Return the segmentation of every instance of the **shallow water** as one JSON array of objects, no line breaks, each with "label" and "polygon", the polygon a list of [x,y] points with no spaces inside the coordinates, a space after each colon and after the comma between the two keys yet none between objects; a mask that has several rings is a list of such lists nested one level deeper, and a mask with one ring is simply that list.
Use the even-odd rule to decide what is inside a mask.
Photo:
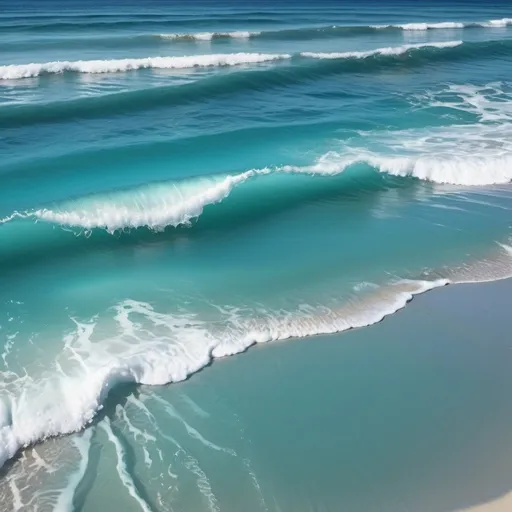
[{"label": "shallow water", "polygon": [[[97,508],[112,485],[118,485],[115,505],[128,509],[179,510],[290,510],[258,489],[251,454],[244,442],[235,447],[241,433],[231,412],[226,410],[226,424],[212,426],[221,439],[210,442],[208,416],[193,400],[185,405],[205,422],[199,429],[166,394],[177,392],[149,387],[183,380],[218,358],[238,353],[257,343],[336,332],[375,323],[403,306],[414,295],[449,282],[495,280],[511,274],[510,223],[512,164],[512,21],[507,3],[444,2],[441,16],[438,3],[367,3],[364,9],[344,3],[196,3],[184,6],[174,2],[90,4],[25,2],[3,9],[0,15],[0,263],[0,339],[1,343],[0,462],[4,463],[3,491],[15,508]],[[51,437],[81,430],[93,420],[98,426],[77,436],[46,441],[22,453],[21,462],[9,462],[24,447]],[[227,460],[201,459],[190,439]],[[237,492],[222,490],[228,474],[238,481]],[[263,428],[273,430],[272,422],[262,413]]]}]

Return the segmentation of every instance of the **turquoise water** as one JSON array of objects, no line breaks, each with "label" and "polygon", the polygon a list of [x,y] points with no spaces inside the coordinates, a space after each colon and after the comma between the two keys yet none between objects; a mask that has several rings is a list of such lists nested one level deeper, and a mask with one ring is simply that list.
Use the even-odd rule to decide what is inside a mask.
[{"label": "turquoise water", "polygon": [[[173,435],[172,421],[181,421],[178,409],[149,386],[180,382],[219,358],[243,352],[253,344],[337,332],[374,323],[402,307],[414,295],[449,282],[495,280],[511,274],[510,211],[512,168],[512,16],[508,2],[408,2],[319,2],[185,3],[172,2],[128,3],[23,2],[15,5],[2,1],[0,13],[0,338],[1,344],[0,463],[4,464],[2,495],[17,509],[94,509],[115,478],[123,483],[118,502],[127,510],[203,510],[281,510],[266,499],[252,495],[258,482],[249,457],[231,449],[233,432],[226,426],[223,444],[209,446],[208,436],[183,420],[189,437],[237,461],[225,470],[250,476],[237,490],[236,502],[222,506],[217,498],[218,460],[203,460]],[[102,478],[86,484],[93,460]],[[85,429],[83,434],[48,440]],[[231,382],[242,393],[245,383]],[[145,401],[136,396],[143,384]]]}]

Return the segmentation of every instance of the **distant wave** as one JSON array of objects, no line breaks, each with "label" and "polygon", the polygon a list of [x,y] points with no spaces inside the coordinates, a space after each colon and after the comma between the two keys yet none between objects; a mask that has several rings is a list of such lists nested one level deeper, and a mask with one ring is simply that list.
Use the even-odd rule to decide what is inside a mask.
[{"label": "distant wave", "polygon": [[304,57],[319,59],[362,59],[378,55],[387,56],[395,56],[404,54],[412,50],[431,48],[443,49],[444,48],[453,48],[462,44],[462,41],[450,41],[448,42],[438,42],[404,45],[396,47],[378,48],[374,50],[364,51],[322,53],[310,52],[303,52],[300,54]]},{"label": "distant wave", "polygon": [[[149,29],[142,37],[153,36],[177,40],[187,40],[194,41],[219,39],[225,37],[240,37],[234,34],[246,34],[242,37],[260,38],[274,40],[293,40],[351,36],[385,29],[410,31],[445,30],[480,28],[505,28],[512,24],[512,18],[506,18],[478,21],[425,21],[379,25],[343,25],[307,26],[308,20],[307,14],[299,19],[307,25],[299,28],[281,28],[284,21],[278,16],[269,16],[262,13],[250,15],[231,15],[227,16],[205,15],[204,19],[200,20],[193,16],[176,16],[172,17],[154,16],[139,16],[132,18],[114,20],[108,16],[68,16],[52,21],[50,16],[47,20],[42,16],[0,20],[0,30],[5,33],[22,31],[32,33],[51,34],[59,31],[72,34],[86,34],[91,30],[105,34],[110,30],[114,32],[120,29]],[[235,31],[214,30],[214,27],[219,24],[230,26],[250,25],[258,27],[257,30],[241,28]],[[197,32],[186,32],[187,27],[204,29]],[[159,34],[151,33],[155,30],[170,31]]]},{"label": "distant wave", "polygon": [[[155,108],[168,107],[190,102],[202,102],[216,97],[250,91],[259,91],[290,86],[339,73],[363,72],[368,73],[385,69],[391,62],[394,69],[404,68],[410,69],[436,62],[453,62],[465,59],[477,60],[510,55],[512,40],[477,42],[448,42],[442,48],[428,43],[424,45],[405,45],[392,48],[380,48],[366,52],[326,53],[311,53],[312,57],[282,55],[280,60],[288,61],[293,64],[298,58],[301,65],[268,66],[258,70],[239,69],[236,73],[215,74],[190,83],[178,85],[170,84],[147,89],[122,91],[61,101],[0,106],[0,128],[5,128],[63,121],[78,118],[91,118],[122,114]],[[24,66],[20,68],[12,65],[9,69],[0,67],[0,77],[21,76],[27,71]],[[37,71],[36,67],[45,65],[35,64],[32,70]],[[193,56],[192,60],[203,56]],[[274,60],[277,55],[270,55]]]},{"label": "distant wave", "polygon": [[211,32],[189,33],[191,34],[183,33],[160,34],[158,37],[166,39],[181,41],[193,40],[200,41],[210,41],[214,39],[230,38],[237,39],[247,39],[258,35],[262,32],[254,31],[234,31],[230,32]]},{"label": "distant wave", "polygon": [[292,56],[285,54],[236,53],[232,54],[218,54],[172,57],[156,57],[125,59],[79,61],[62,61],[0,66],[0,80],[12,80],[39,76],[45,74],[57,74],[65,72],[91,73],[95,74],[127,71],[150,68],[157,69],[181,69],[198,67],[229,66],[259,63],[289,58]]},{"label": "distant wave", "polygon": [[249,31],[181,33],[158,34],[159,38],[178,41],[211,41],[217,39],[230,38],[280,40],[300,40],[321,39],[340,36],[355,36],[366,33],[383,30],[417,31],[461,29],[472,28],[502,28],[512,25],[512,17],[478,22],[453,21],[433,22],[414,22],[402,24],[376,25],[336,25],[317,27],[287,28],[271,30]]},{"label": "distant wave", "polygon": [[421,22],[401,24],[383,25],[377,25],[370,27],[377,29],[398,29],[408,31],[422,31],[440,29],[452,29],[475,28],[503,28],[512,25],[512,17],[479,22],[463,22],[449,21],[433,23],[431,22]]},{"label": "distant wave", "polygon": [[[233,54],[213,54],[172,57],[156,57],[125,59],[78,61],[62,61],[0,66],[0,80],[13,80],[49,74],[58,74],[66,72],[93,73],[125,72],[141,69],[178,69],[202,67],[235,66],[245,64],[254,64],[281,60],[292,59],[292,54],[235,53]],[[379,48],[363,52],[325,53],[303,52],[295,57],[322,59],[339,59],[352,60],[375,56],[379,56],[387,58],[400,55],[409,52],[428,52],[454,48],[463,45],[478,50],[479,46],[491,50],[494,43],[497,47],[502,47],[506,42],[463,43],[459,41],[448,41],[448,42],[412,44],[393,47]]]}]

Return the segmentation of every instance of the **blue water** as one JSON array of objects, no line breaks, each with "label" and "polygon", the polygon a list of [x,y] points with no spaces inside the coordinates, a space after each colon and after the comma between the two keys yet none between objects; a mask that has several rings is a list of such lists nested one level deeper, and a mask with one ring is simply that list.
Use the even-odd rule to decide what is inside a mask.
[{"label": "blue water", "polygon": [[[510,209],[512,194],[512,12],[508,2],[293,2],[87,2],[26,1],[16,4],[2,0],[0,4],[0,334],[1,348],[0,463],[5,464],[3,495],[13,507],[94,508],[94,501],[82,490],[93,436],[101,436],[120,462],[103,473],[120,475],[127,508],[168,510],[155,482],[154,453],[140,462],[135,475],[121,461],[134,457],[129,441],[118,435],[123,428],[140,440],[166,443],[165,413],[178,414],[147,387],[147,406],[132,394],[138,385],[164,385],[185,379],[219,358],[240,353],[256,343],[337,332],[374,323],[402,307],[414,295],[449,282],[495,280],[511,274]],[[184,510],[243,510],[219,507],[208,470],[176,441],[176,459],[160,485],[177,487],[172,499]],[[126,400],[145,414],[153,433],[129,423]],[[12,461],[25,446],[85,428],[85,434],[46,441],[23,453],[23,463]],[[272,510],[265,500],[245,503],[245,510]]]}]

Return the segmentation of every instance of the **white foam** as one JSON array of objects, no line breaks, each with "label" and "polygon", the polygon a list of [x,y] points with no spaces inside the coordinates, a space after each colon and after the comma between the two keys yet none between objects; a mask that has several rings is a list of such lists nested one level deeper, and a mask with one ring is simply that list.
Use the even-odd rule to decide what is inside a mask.
[{"label": "white foam", "polygon": [[327,53],[317,52],[302,52],[301,54],[303,57],[319,59],[362,59],[378,55],[385,55],[389,56],[400,55],[409,51],[425,48],[450,48],[458,46],[462,44],[462,41],[450,41],[446,42],[438,42],[415,44],[402,45],[397,47],[392,47],[378,48],[373,50],[365,51],[341,52],[331,52]]},{"label": "white foam", "polygon": [[461,156],[390,156],[377,155],[369,153],[347,161],[346,165],[367,164],[391,175],[406,177],[411,177],[440,184],[446,184],[470,186],[478,186],[494,184],[504,184],[512,181],[512,155],[482,156],[467,157]]},{"label": "white foam", "polygon": [[[365,165],[394,176],[410,177],[435,183],[468,186],[479,186],[509,183],[512,179],[512,129],[509,123],[496,124],[480,124],[383,132],[370,132],[361,138],[362,146],[340,144],[340,150],[328,152],[311,165],[254,169],[239,174],[192,179],[180,182],[160,183],[133,189],[88,197],[68,202],[55,207],[15,214],[4,220],[8,222],[18,217],[35,219],[88,231],[98,228],[114,233],[119,230],[144,227],[154,230],[162,230],[168,226],[186,225],[201,215],[206,207],[221,202],[229,196],[233,189],[251,179],[271,174],[287,173],[326,176],[339,174],[354,166]],[[498,114],[493,106],[502,105],[505,110],[510,110],[511,102],[490,103],[489,115],[501,121],[506,113]],[[367,148],[369,139],[376,148]]]},{"label": "white foam", "polygon": [[[36,380],[22,380],[9,399],[2,402],[0,432],[0,465],[13,456],[19,449],[53,436],[79,431],[93,419],[110,389],[123,381],[151,385],[159,385],[183,380],[209,363],[212,359],[242,352],[253,344],[323,333],[332,333],[372,324],[403,307],[416,294],[446,284],[445,280],[431,281],[404,281],[379,290],[363,303],[351,302],[337,310],[301,311],[291,312],[283,317],[268,313],[265,317],[241,318],[236,315],[227,315],[223,324],[208,325],[189,314],[169,314],[156,312],[149,304],[133,301],[124,301],[118,305],[113,319],[115,328],[110,338],[106,337],[104,327],[99,327],[101,334],[98,342],[94,341],[97,319],[85,324],[75,321],[75,331],[66,342],[63,356],[67,354],[68,366],[79,358],[82,364],[69,366],[67,374],[54,373],[50,370]],[[144,503],[129,480],[123,462],[124,453],[121,445],[105,419],[102,424],[117,451],[119,474],[129,492],[142,506]],[[216,446],[186,425],[188,433],[208,446],[231,454],[231,450]],[[190,470],[197,471],[192,460]]]},{"label": "white foam", "polygon": [[500,19],[497,19],[482,23],[481,26],[489,28],[501,28],[506,27],[510,25],[512,25],[512,18],[504,18]]},{"label": "white foam", "polygon": [[12,80],[39,76],[43,74],[57,74],[65,72],[73,72],[93,74],[119,72],[150,68],[155,69],[181,69],[199,67],[230,66],[261,63],[290,58],[290,54],[236,53],[231,54],[216,54],[169,57],[155,57],[128,59],[96,60],[84,61],[62,61],[0,66],[0,80]]},{"label": "white foam", "polygon": [[386,29],[391,28],[400,29],[406,31],[423,31],[441,29],[441,30],[458,29],[473,27],[491,28],[496,27],[506,27],[512,24],[512,18],[502,18],[493,20],[478,22],[447,21],[443,22],[417,22],[402,24],[378,25],[373,25],[372,28],[379,29]]},{"label": "white foam", "polygon": [[421,31],[433,29],[458,29],[463,28],[467,25],[461,22],[440,22],[438,23],[410,23],[399,25],[392,25],[392,27],[397,28],[404,30]]},{"label": "white foam", "polygon": [[212,32],[190,33],[180,33],[160,34],[159,37],[163,39],[177,40],[210,41],[214,39],[222,38],[247,39],[258,35],[262,32],[254,31],[233,31],[231,32]]},{"label": "white foam", "polygon": [[57,210],[40,210],[34,213],[35,218],[64,225],[81,227],[86,229],[103,228],[110,232],[120,229],[145,226],[155,230],[160,230],[167,226],[176,226],[187,223],[200,215],[205,207],[219,202],[226,198],[234,188],[256,174],[269,172],[265,170],[251,171],[231,176],[197,179],[179,183],[163,183],[125,192],[116,193],[106,196],[99,196],[68,204]]}]

